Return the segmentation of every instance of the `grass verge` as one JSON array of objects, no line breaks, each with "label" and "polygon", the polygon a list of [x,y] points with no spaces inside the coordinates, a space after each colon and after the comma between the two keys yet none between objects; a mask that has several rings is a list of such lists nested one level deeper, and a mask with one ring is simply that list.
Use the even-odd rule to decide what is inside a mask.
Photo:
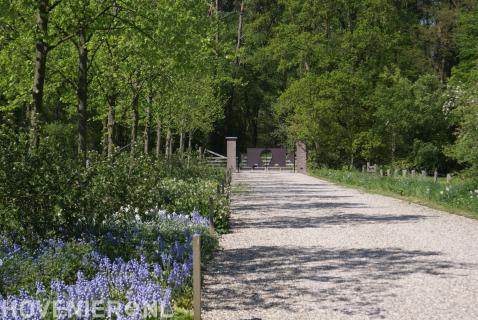
[{"label": "grass verge", "polygon": [[478,219],[478,181],[456,177],[448,184],[445,179],[440,179],[435,183],[432,178],[419,176],[415,177],[391,177],[367,174],[355,171],[336,170],[328,169],[312,169],[308,171],[310,175],[332,182],[347,186],[351,186],[361,190],[398,198],[437,209],[445,210],[451,213],[462,215],[474,219]]}]

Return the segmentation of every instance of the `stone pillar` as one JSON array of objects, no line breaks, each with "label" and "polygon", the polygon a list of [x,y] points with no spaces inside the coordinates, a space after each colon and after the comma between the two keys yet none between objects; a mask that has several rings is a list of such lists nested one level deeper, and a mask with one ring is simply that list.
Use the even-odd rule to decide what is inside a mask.
[{"label": "stone pillar", "polygon": [[237,170],[237,154],[236,149],[237,141],[237,137],[226,137],[227,143],[227,168],[231,170],[232,172],[236,172]]},{"label": "stone pillar", "polygon": [[307,156],[306,147],[305,143],[301,142],[297,142],[296,145],[296,153],[295,164],[296,172],[306,174],[307,172]]}]

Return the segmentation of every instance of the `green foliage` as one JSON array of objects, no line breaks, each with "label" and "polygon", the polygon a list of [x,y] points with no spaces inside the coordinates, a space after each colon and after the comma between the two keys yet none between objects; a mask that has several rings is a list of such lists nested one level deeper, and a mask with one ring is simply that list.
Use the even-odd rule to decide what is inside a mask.
[{"label": "green foliage", "polygon": [[466,87],[457,87],[454,91],[454,96],[449,102],[448,107],[452,108],[451,111],[453,117],[459,128],[456,133],[457,138],[456,143],[448,148],[448,154],[456,159],[470,170],[471,174],[478,172],[478,147],[476,142],[478,138],[478,129],[477,125],[478,121],[478,104],[477,100],[478,90],[476,84],[472,84]]},{"label": "green foliage", "polygon": [[92,257],[93,249],[92,245],[81,242],[68,242],[64,243],[60,241],[50,240],[33,249],[23,248],[20,251],[9,256],[2,255],[2,251],[0,249],[0,260],[2,260],[2,264],[0,268],[0,291],[1,295],[18,294],[21,287],[28,292],[34,292],[36,289],[36,282],[39,281],[49,286],[52,279],[56,279],[61,280],[70,285],[75,282],[79,271],[83,272],[88,278],[94,275],[96,269],[96,265]]},{"label": "green foliage", "polygon": [[478,171],[478,148],[476,142],[478,138],[478,129],[477,125],[478,121],[478,86],[476,85],[478,78],[478,55],[476,51],[478,31],[477,27],[478,17],[478,6],[474,5],[471,9],[463,12],[459,21],[457,40],[460,51],[460,63],[454,70],[453,76],[446,96],[447,100],[444,106],[445,109],[452,119],[456,127],[456,143],[448,147],[447,151],[449,155],[461,163],[466,168],[471,175],[475,175]]},{"label": "green foliage", "polygon": [[24,236],[31,240],[37,238],[64,237],[86,231],[93,232],[105,221],[109,221],[110,217],[124,206],[130,206],[142,212],[152,208],[164,209],[170,212],[184,213],[188,214],[195,210],[206,216],[209,216],[209,196],[217,197],[217,223],[219,228],[226,229],[228,224],[229,203],[225,199],[226,195],[217,195],[217,186],[223,178],[222,170],[209,167],[193,158],[170,162],[141,155],[133,158],[128,154],[120,154],[111,161],[91,153],[86,167],[74,159],[67,159],[56,146],[44,141],[35,154],[28,154],[26,142],[9,129],[1,129],[0,162],[0,215],[2,222],[1,232],[15,232],[18,237]]}]

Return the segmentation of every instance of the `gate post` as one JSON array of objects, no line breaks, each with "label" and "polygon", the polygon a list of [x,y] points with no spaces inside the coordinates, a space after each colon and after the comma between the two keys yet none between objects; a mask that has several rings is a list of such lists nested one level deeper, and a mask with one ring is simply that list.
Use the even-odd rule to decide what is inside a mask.
[{"label": "gate post", "polygon": [[297,142],[296,143],[296,153],[295,164],[297,172],[300,173],[306,174],[307,172],[307,157],[306,146],[304,142],[299,141]]},{"label": "gate post", "polygon": [[237,156],[236,151],[237,137],[226,137],[227,145],[227,169],[229,169],[233,172],[237,172]]}]

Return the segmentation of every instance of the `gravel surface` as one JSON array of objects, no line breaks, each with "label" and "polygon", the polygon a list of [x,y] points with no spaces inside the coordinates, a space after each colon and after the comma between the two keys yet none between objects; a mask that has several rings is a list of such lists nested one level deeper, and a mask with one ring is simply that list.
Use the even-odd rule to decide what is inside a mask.
[{"label": "gravel surface", "polygon": [[478,320],[478,221],[442,212],[388,197],[373,195],[342,187],[300,174],[276,173],[242,173],[235,176],[235,184],[247,191],[233,195],[232,232],[221,239],[221,250],[207,268],[204,283],[204,303],[203,320],[315,319],[425,319]]}]

